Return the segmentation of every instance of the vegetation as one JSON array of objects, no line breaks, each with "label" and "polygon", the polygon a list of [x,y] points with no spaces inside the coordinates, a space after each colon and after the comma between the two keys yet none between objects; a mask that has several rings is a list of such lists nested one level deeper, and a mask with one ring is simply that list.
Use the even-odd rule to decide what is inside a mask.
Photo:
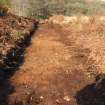
[{"label": "vegetation", "polygon": [[79,1],[75,0],[49,0],[51,1],[47,0],[30,0],[30,6],[28,15],[31,16],[32,16],[39,19],[46,18],[47,18],[52,15],[55,14],[61,14],[70,16],[74,14],[83,14],[87,15],[96,14],[105,14],[105,4],[101,2],[98,1],[86,2],[86,0],[77,0]]},{"label": "vegetation", "polygon": [[10,6],[10,0],[0,0],[0,6]]},{"label": "vegetation", "polygon": [[[28,0],[23,0],[24,2],[24,4],[22,3],[24,5],[27,3],[28,3],[24,9],[27,9],[27,11],[26,15],[30,17],[34,17],[38,19],[45,19],[54,14],[61,14],[69,16],[76,14],[82,14],[87,15],[96,14],[100,14],[104,15],[105,13],[105,3],[93,0],[94,1],[89,2],[86,0],[49,0],[51,1],[47,0],[34,0],[26,1]],[[10,6],[12,1],[13,0],[9,1],[11,0],[0,0],[0,5]],[[21,11],[23,8],[23,6],[19,7],[21,8]],[[16,2],[16,4],[17,6],[17,3],[21,3],[22,2]],[[25,13],[26,11],[22,11]]]},{"label": "vegetation", "polygon": [[6,15],[7,11],[8,11],[8,7],[10,7],[10,3],[11,5],[10,0],[0,0],[0,17]]},{"label": "vegetation", "polygon": [[21,31],[13,30],[12,31],[10,35],[12,39],[12,40],[17,41],[22,40],[20,39],[24,39],[24,36],[22,32]]}]

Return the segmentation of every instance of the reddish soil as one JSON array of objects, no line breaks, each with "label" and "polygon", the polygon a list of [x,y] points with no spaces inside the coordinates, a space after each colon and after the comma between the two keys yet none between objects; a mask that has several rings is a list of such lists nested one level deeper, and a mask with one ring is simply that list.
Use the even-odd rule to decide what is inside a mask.
[{"label": "reddish soil", "polygon": [[[24,57],[25,58],[23,63],[17,70],[14,75],[10,78],[11,84],[14,88],[14,92],[10,93],[7,98],[9,104],[16,105],[77,105],[79,104],[76,100],[75,95],[76,97],[77,92],[84,88],[86,86],[93,83],[95,78],[94,78],[99,72],[99,66],[98,66],[94,63],[95,61],[93,56],[93,59],[91,55],[92,53],[92,48],[95,47],[97,52],[101,45],[102,48],[102,39],[98,42],[94,37],[93,39],[95,40],[91,40],[87,37],[86,41],[85,39],[84,41],[85,37],[77,36],[75,34],[75,38],[71,33],[69,29],[60,27],[61,26],[53,26],[45,24],[41,25],[39,25],[39,27],[33,36],[31,42],[30,46],[26,49]],[[80,104],[81,105],[90,105],[92,104]],[[96,105],[97,104],[93,104],[92,105]]]}]

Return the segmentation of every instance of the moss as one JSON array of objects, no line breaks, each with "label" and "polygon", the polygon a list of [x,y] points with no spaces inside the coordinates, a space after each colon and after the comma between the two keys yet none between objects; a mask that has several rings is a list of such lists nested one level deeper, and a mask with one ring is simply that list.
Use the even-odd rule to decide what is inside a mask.
[{"label": "moss", "polygon": [[21,32],[16,30],[12,30],[11,35],[10,33],[11,38],[15,41],[18,41],[24,39],[24,34]]}]

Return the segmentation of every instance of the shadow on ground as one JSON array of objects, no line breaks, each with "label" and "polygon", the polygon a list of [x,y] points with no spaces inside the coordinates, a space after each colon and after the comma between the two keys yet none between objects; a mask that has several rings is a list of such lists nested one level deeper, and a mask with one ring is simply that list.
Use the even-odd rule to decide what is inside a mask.
[{"label": "shadow on ground", "polygon": [[77,91],[76,97],[78,105],[105,105],[105,74],[100,74],[102,75],[98,75],[96,78],[96,81],[94,83],[87,86],[78,92]]},{"label": "shadow on ground", "polygon": [[[7,58],[5,62],[7,66],[5,68],[5,66],[2,68],[0,68],[0,105],[9,105],[8,100],[8,96],[14,92],[15,90],[14,86],[13,86],[9,80],[14,74],[23,63],[24,61],[24,56],[25,50],[29,45],[30,47],[31,38],[33,34],[34,34],[38,27],[38,24],[35,29],[31,34],[30,32],[30,36],[26,38],[23,42],[18,45],[19,46],[18,49],[12,49],[12,50],[7,56],[8,60]],[[13,53],[14,55],[11,54]]]}]

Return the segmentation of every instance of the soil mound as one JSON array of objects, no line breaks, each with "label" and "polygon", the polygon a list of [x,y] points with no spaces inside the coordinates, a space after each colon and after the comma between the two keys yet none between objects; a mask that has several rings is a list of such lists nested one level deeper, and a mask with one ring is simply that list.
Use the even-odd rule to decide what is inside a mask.
[{"label": "soil mound", "polygon": [[30,37],[31,33],[35,30],[36,27],[38,22],[34,20],[26,18],[21,17],[14,15],[11,13],[10,13],[8,8],[4,7],[0,7],[0,68],[8,68],[11,63],[13,64],[13,62],[9,62],[9,64],[7,64],[8,58],[8,57],[12,57],[8,59],[12,59],[15,55],[15,59],[17,55],[18,56],[19,55],[15,53],[20,49],[21,45],[23,48],[22,42],[23,44],[25,40],[29,37]]}]

